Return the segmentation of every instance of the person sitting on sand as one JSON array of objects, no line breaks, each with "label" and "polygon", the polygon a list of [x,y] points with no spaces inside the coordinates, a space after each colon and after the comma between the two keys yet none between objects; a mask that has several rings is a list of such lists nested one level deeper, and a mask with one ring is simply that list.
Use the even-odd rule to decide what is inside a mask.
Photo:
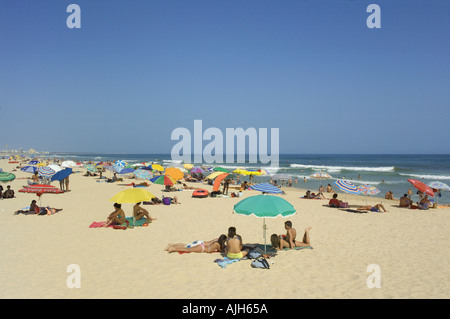
[{"label": "person sitting on sand", "polygon": [[326,199],[324,195],[320,191],[317,195],[313,193],[312,194],[310,190],[306,190],[308,191],[306,192],[304,197],[302,198],[311,199]]},{"label": "person sitting on sand", "polygon": [[170,253],[175,252],[187,252],[204,253],[225,252],[225,243],[227,236],[223,234],[219,237],[209,241],[200,241],[200,240],[187,244],[180,243],[174,244],[170,244],[164,249]]},{"label": "person sitting on sand", "polygon": [[[281,250],[285,248],[291,248],[289,243],[290,242],[286,241],[286,237],[287,236],[283,235],[272,234],[271,237],[271,241],[272,247],[278,250]],[[313,228],[308,226],[305,230],[304,236],[303,237],[302,242],[294,241],[294,247],[305,247],[310,246],[310,240],[309,231]]]},{"label": "person sitting on sand", "polygon": [[228,232],[226,252],[227,252],[227,257],[230,259],[239,259],[244,257],[247,256],[248,252],[247,250],[242,250],[243,247],[242,242],[242,238],[241,236],[236,234],[236,228],[234,227],[229,227]]},{"label": "person sitting on sand", "polygon": [[8,185],[6,190],[4,191],[2,196],[4,200],[5,199],[14,198],[15,192],[14,194],[14,190],[12,190],[10,185]]},{"label": "person sitting on sand", "polygon": [[338,195],[337,193],[334,193],[332,199],[330,199],[329,204],[330,207],[334,207],[338,208],[345,203],[342,201],[337,199]]},{"label": "person sitting on sand", "polygon": [[122,224],[126,222],[126,219],[124,211],[121,208],[121,204],[115,203],[114,204],[115,211],[110,214],[107,219],[105,223],[104,227],[107,227],[111,225],[118,225]]},{"label": "person sitting on sand", "polygon": [[385,199],[394,200],[395,200],[394,195],[393,197],[393,193],[392,191],[388,191],[385,195]]},{"label": "person sitting on sand", "polygon": [[30,185],[35,184],[39,184],[40,181],[39,180],[38,172],[37,171],[32,175],[31,180],[30,184],[29,182]]},{"label": "person sitting on sand", "polygon": [[407,194],[404,194],[404,196],[400,198],[399,203],[399,207],[408,207],[412,204],[412,200],[409,198]]},{"label": "person sitting on sand", "polygon": [[422,210],[427,210],[430,206],[431,208],[431,202],[428,198],[428,195],[424,195],[424,196],[417,204],[418,208]]},{"label": "person sitting on sand", "polygon": [[358,210],[366,211],[379,212],[387,212],[387,211],[382,203],[378,204],[377,204],[374,206],[366,205],[368,206],[361,206],[356,209]]},{"label": "person sitting on sand", "polygon": [[139,220],[143,218],[143,217],[146,219],[147,223],[151,223],[154,220],[156,220],[156,218],[152,218],[149,214],[148,211],[140,206],[141,202],[139,202],[135,204],[133,208],[133,214],[137,221],[138,220]]},{"label": "person sitting on sand", "polygon": [[335,193],[335,192],[332,188],[330,184],[328,184],[326,190],[327,193]]},{"label": "person sitting on sand", "polygon": [[309,231],[312,227],[308,227],[305,231],[302,242],[300,242],[296,241],[296,229],[292,227],[292,222],[287,220],[284,224],[286,231],[286,236],[285,234],[284,239],[288,244],[288,248],[300,247],[309,246]]}]

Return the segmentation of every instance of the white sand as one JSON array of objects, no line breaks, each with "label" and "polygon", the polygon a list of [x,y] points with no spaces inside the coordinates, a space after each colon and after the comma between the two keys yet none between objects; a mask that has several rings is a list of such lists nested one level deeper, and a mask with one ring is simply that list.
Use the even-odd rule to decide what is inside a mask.
[{"label": "white sand", "polygon": [[[64,209],[53,216],[13,215],[14,211],[29,205],[38,196],[18,192],[31,174],[15,171],[17,179],[10,183],[16,194],[15,199],[0,200],[0,298],[255,298],[450,298],[450,250],[449,239],[450,209],[412,210],[396,207],[397,201],[382,200],[389,212],[357,214],[324,207],[328,201],[300,199],[301,190],[289,189],[283,197],[295,206],[298,214],[289,217],[301,238],[305,227],[312,226],[311,239],[313,250],[281,251],[272,259],[271,270],[252,269],[248,260],[242,260],[222,269],[214,261],[220,254],[170,254],[163,250],[168,243],[212,239],[226,233],[229,226],[235,226],[246,243],[263,243],[262,219],[232,214],[233,206],[240,198],[191,198],[192,191],[182,191],[169,194],[178,196],[181,205],[144,206],[156,220],[147,227],[123,230],[88,228],[93,221],[104,221],[113,208],[109,199],[125,187],[114,183],[96,183],[96,177],[83,177],[84,170],[70,176],[70,192],[62,194],[43,194],[42,204]],[[81,288],[68,288],[66,281],[71,274],[66,271],[70,264],[79,265],[81,272]],[[366,271],[370,264],[379,265],[381,273],[381,288],[368,288],[367,279],[372,273]],[[268,227],[267,238],[273,233],[284,234],[284,218],[265,219]],[[345,195],[351,205],[366,205],[366,197]],[[162,194],[160,184],[146,188],[158,197]],[[0,159],[0,167],[10,172],[14,166]],[[131,216],[132,204],[122,204],[127,216]],[[245,191],[244,197],[260,193]],[[368,204],[382,201],[369,198]],[[187,184],[212,189],[201,184]]]}]

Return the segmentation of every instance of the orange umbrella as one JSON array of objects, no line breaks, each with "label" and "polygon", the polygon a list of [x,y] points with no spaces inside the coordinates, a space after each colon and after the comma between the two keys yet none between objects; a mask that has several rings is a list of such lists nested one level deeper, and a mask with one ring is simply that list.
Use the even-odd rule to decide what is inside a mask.
[{"label": "orange umbrella", "polygon": [[171,167],[166,169],[165,174],[171,177],[176,180],[181,180],[184,176],[183,172],[177,168],[175,167]]},{"label": "orange umbrella", "polygon": [[213,187],[213,191],[218,191],[220,187],[221,182],[225,179],[231,179],[235,178],[235,175],[228,173],[223,173],[215,178]]}]

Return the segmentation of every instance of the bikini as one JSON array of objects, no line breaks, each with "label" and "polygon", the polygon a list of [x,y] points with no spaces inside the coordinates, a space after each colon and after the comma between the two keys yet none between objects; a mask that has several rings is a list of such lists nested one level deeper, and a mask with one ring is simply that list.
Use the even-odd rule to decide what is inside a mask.
[{"label": "bikini", "polygon": [[[233,253],[227,252],[227,257],[231,259],[238,259],[243,258],[243,255],[241,250],[239,253]],[[239,239],[240,242],[240,238],[238,237],[227,238],[227,244],[230,239]]]}]

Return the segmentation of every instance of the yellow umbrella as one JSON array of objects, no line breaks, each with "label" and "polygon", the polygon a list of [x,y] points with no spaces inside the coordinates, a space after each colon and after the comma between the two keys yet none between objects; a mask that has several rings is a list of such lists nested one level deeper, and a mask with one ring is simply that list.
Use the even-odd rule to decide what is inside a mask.
[{"label": "yellow umbrella", "polygon": [[183,167],[189,170],[195,166],[192,164],[183,164]]},{"label": "yellow umbrella", "polygon": [[157,164],[152,164],[151,166],[153,170],[162,171],[164,171],[164,169],[161,165]]},{"label": "yellow umbrella", "polygon": [[156,196],[152,194],[152,193],[142,188],[130,188],[121,191],[112,197],[110,200],[116,203],[135,203],[143,201],[149,201]]},{"label": "yellow umbrella", "polygon": [[41,163],[36,164],[37,167],[44,166],[46,166],[46,164],[41,162]]},{"label": "yellow umbrella", "polygon": [[214,172],[207,176],[206,179],[213,179],[220,175],[221,175],[225,173],[221,171],[216,171],[218,172]]},{"label": "yellow umbrella", "polygon": [[[124,203],[129,203],[133,204],[144,201],[149,201],[156,196],[144,189],[140,188],[130,188],[121,191],[111,198],[110,201],[121,204]],[[135,218],[133,214],[133,228],[135,225]]]},{"label": "yellow umbrella", "polygon": [[165,174],[171,177],[176,180],[181,180],[184,176],[183,172],[179,169],[175,167],[171,167],[166,169]]}]

